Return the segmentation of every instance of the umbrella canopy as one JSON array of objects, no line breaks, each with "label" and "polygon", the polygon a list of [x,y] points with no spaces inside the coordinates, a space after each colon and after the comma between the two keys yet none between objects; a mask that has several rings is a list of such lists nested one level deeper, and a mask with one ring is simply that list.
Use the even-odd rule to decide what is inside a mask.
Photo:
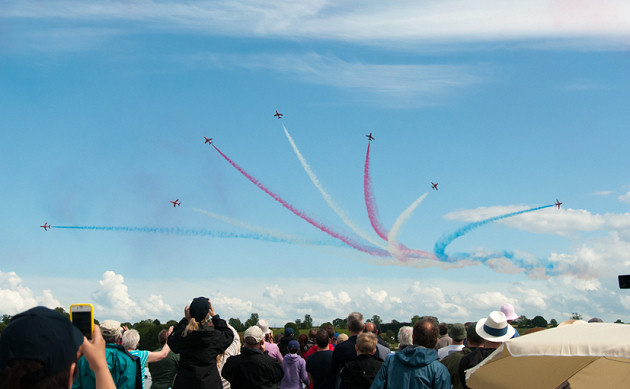
[{"label": "umbrella canopy", "polygon": [[480,388],[486,389],[533,388],[557,388],[567,381],[572,389],[589,388],[630,388],[630,325],[607,323],[592,323],[588,324],[575,324],[542,331],[512,339],[506,342],[485,360],[477,366],[467,371],[467,384],[471,389]]}]

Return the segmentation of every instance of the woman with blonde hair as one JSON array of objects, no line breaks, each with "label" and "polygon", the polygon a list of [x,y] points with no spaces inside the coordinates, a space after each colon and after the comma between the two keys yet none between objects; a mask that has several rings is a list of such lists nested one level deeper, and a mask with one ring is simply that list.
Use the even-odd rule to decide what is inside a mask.
[{"label": "woman with blonde hair", "polygon": [[[221,389],[223,386],[217,366],[217,356],[223,353],[233,341],[234,337],[232,330],[228,327],[227,323],[216,314],[208,298],[202,297],[197,297],[185,309],[185,317],[176,325],[168,339],[168,344],[173,352],[180,354],[180,363],[178,372],[172,389]],[[207,322],[210,318],[212,325]]]}]

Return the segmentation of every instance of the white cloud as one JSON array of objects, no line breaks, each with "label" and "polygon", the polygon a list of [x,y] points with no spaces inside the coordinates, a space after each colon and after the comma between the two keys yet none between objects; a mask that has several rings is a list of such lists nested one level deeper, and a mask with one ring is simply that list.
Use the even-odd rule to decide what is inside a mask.
[{"label": "white cloud", "polygon": [[542,292],[536,289],[532,289],[516,288],[517,292],[523,296],[522,300],[524,305],[533,307],[540,311],[544,311],[547,309],[547,305],[546,300],[549,296]]},{"label": "white cloud", "polygon": [[592,0],[581,1],[579,6],[567,1],[534,0],[526,2],[508,2],[493,0],[400,1],[393,7],[384,7],[382,2],[364,1],[360,6],[350,1],[316,1],[302,2],[288,0],[266,3],[249,0],[236,2],[224,1],[197,1],[193,3],[144,1],[140,2],[111,2],[89,3],[65,0],[44,2],[22,1],[3,7],[0,16],[7,18],[46,18],[64,21],[65,25],[74,20],[93,24],[132,21],[127,27],[131,33],[140,25],[162,32],[171,31],[244,37],[305,38],[336,40],[374,44],[406,45],[431,43],[444,45],[454,41],[465,42],[510,41],[537,40],[542,42],[553,41],[581,41],[583,46],[589,43],[600,46],[621,41],[630,34],[630,5],[622,0],[611,0],[603,3]]},{"label": "white cloud", "polygon": [[[489,65],[414,64],[393,64],[388,61],[380,63],[370,63],[358,61],[347,61],[331,55],[323,55],[313,52],[305,53],[233,55],[218,54],[214,52],[208,54],[198,53],[188,57],[188,62],[202,67],[242,67],[250,69],[263,69],[279,73],[285,76],[292,76],[302,82],[364,92],[377,96],[409,99],[430,96],[444,96],[457,90],[482,82],[490,71]],[[429,105],[426,99],[414,104]],[[400,99],[395,103],[400,105]]]},{"label": "white cloud", "polygon": [[618,198],[620,201],[630,203],[630,191],[625,194],[618,197]]},{"label": "white cloud", "polygon": [[375,301],[378,303],[383,303],[387,297],[389,295],[388,294],[385,290],[381,290],[377,292],[373,292],[370,288],[365,289],[365,293]]},{"label": "white cloud", "polygon": [[304,294],[304,297],[298,298],[298,302],[301,303],[314,304],[319,305],[327,309],[339,312],[345,311],[345,305],[349,304],[352,300],[347,292],[343,291],[336,294],[329,290],[312,295],[308,293]]},{"label": "white cloud", "polygon": [[41,295],[37,295],[29,288],[23,285],[23,280],[14,272],[9,272],[5,273],[0,270],[0,300],[2,308],[0,314],[6,314],[13,315],[38,305],[42,305],[50,308],[54,308],[62,306],[60,302],[53,296],[51,290],[47,289],[43,290]]},{"label": "white cloud", "polygon": [[480,293],[476,293],[471,295],[469,299],[467,299],[467,305],[472,307],[479,308],[491,311],[494,310],[498,310],[505,302],[510,303],[516,307],[517,306],[516,302],[513,298],[509,298],[502,293],[498,292],[484,292]]},{"label": "white cloud", "polygon": [[249,318],[249,314],[253,312],[253,305],[252,301],[241,299],[242,298],[228,296],[221,293],[215,293],[211,299],[213,306],[220,315],[225,317],[232,316],[245,317],[243,321]]},{"label": "white cloud", "polygon": [[266,286],[264,292],[263,291],[263,296],[269,297],[274,300],[284,294],[284,292],[280,286],[276,284],[271,286]]},{"label": "white cloud", "polygon": [[112,271],[104,271],[102,278],[99,282],[100,288],[91,295],[105,315],[112,315],[126,317],[131,316],[138,308],[137,304],[129,297],[128,288],[124,283],[124,277]]},{"label": "white cloud", "polygon": [[141,302],[142,307],[147,314],[157,314],[166,312],[170,313],[174,312],[172,307],[168,304],[164,302],[162,296],[156,295],[151,295],[148,299]]}]

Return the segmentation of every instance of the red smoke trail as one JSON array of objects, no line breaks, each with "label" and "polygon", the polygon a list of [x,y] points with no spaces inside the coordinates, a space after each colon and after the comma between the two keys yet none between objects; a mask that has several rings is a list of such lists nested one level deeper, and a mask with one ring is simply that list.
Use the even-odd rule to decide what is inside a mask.
[{"label": "red smoke trail", "polygon": [[245,171],[222,152],[213,144],[212,145],[219,154],[229,163],[251,182],[259,188],[269,195],[287,209],[310,224],[322,231],[356,249],[371,255],[386,257],[390,255],[386,251],[372,248],[361,245],[355,242],[351,239],[341,234],[334,231],[328,227],[316,221],[294,207],[283,199],[278,195],[272,192],[256,179]]},{"label": "red smoke trail", "polygon": [[368,143],[364,171],[364,194],[368,217],[373,228],[379,237],[386,241],[388,240],[387,238],[388,232],[381,224],[374,198],[372,193],[371,180],[369,172],[370,157],[370,143]]}]

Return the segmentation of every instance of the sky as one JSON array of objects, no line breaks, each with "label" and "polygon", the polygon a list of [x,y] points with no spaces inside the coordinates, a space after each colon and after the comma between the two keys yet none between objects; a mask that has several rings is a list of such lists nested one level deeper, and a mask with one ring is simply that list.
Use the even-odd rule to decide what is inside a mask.
[{"label": "sky", "polygon": [[0,230],[0,313],[13,315],[36,305],[69,307],[72,303],[93,303],[96,318],[134,322],[145,319],[179,320],[193,297],[208,296],[221,317],[247,319],[253,311],[276,327],[309,314],[316,325],[357,311],[389,321],[408,321],[415,315],[433,315],[448,323],[479,320],[509,301],[520,315],[564,321],[575,312],[587,318],[630,321],[630,292],[618,288],[617,275],[630,273],[630,135],[630,69],[630,4],[624,1],[398,1],[256,1],[0,1]]}]

